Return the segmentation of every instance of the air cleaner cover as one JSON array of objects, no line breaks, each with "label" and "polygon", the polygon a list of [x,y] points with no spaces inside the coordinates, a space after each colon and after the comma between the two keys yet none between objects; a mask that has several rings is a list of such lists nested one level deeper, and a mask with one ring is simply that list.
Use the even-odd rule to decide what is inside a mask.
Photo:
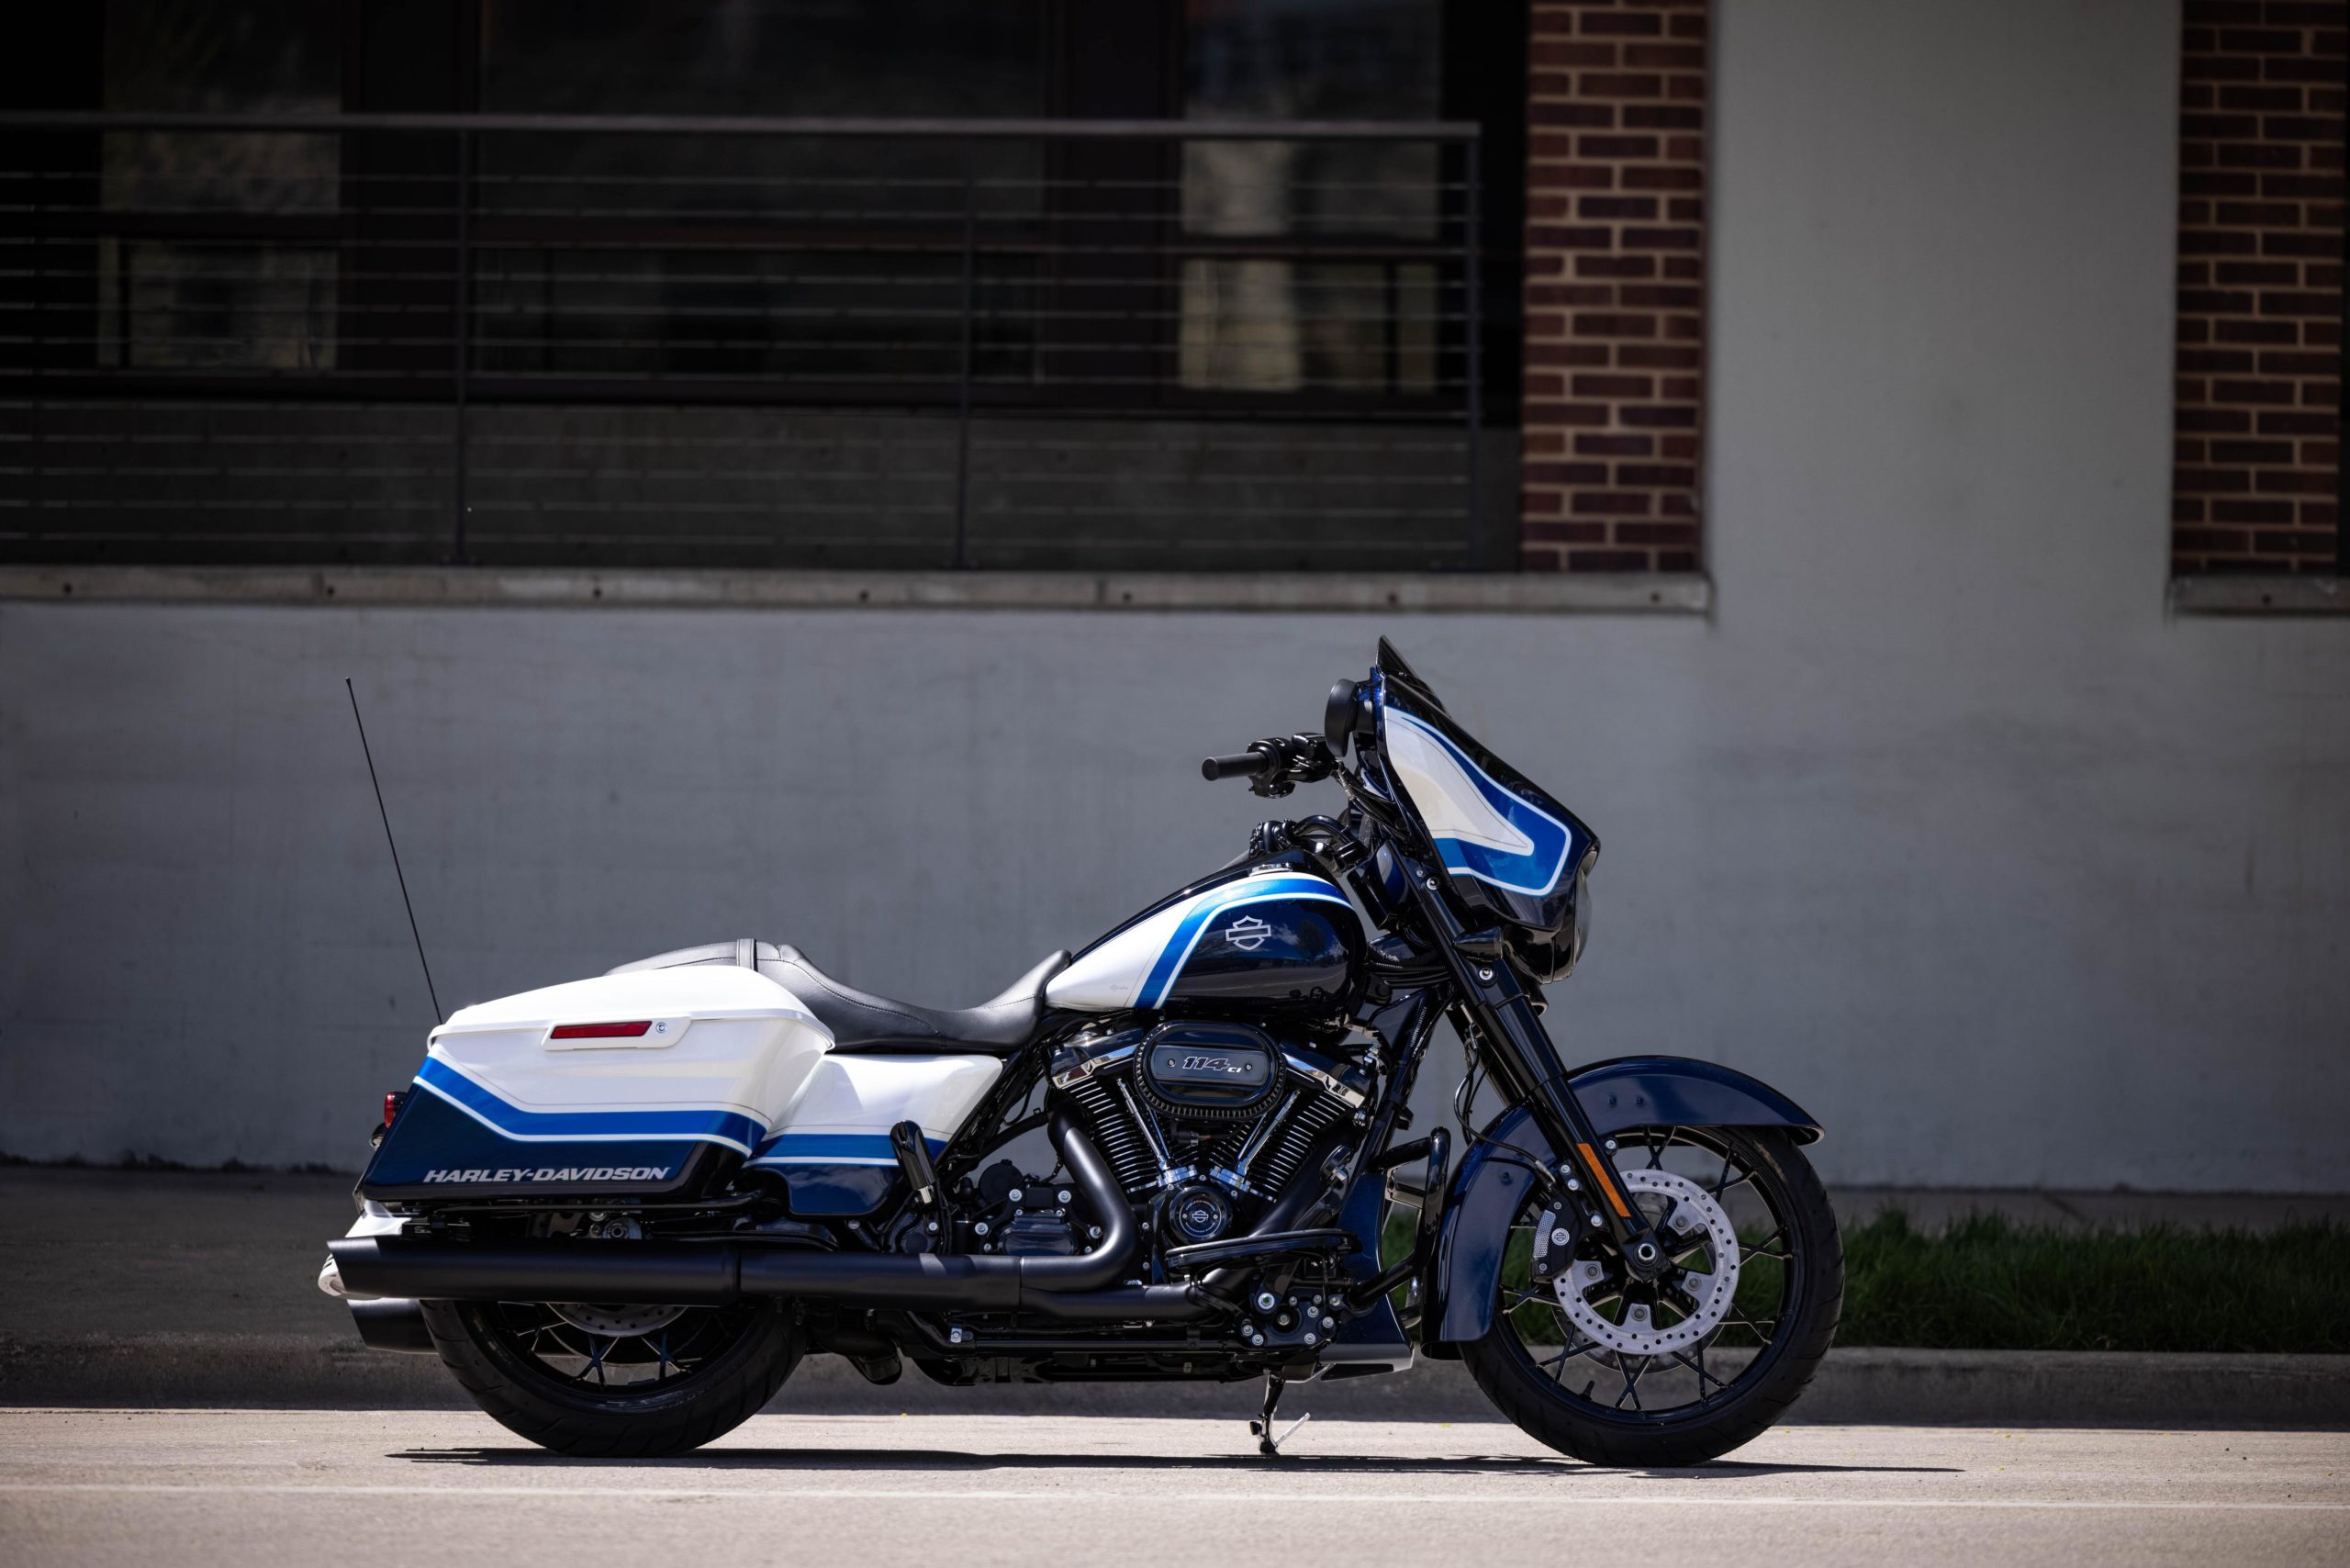
[{"label": "air cleaner cover", "polygon": [[1242,1025],[1176,1022],[1156,1027],[1145,1041],[1143,1081],[1151,1100],[1182,1116],[1222,1119],[1250,1114],[1269,1101],[1279,1081],[1281,1057],[1273,1041],[1260,1030]]}]

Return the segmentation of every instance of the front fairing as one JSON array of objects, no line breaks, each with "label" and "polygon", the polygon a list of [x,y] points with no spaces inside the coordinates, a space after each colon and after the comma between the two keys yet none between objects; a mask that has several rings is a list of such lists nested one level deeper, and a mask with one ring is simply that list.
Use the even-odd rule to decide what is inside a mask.
[{"label": "front fairing", "polygon": [[1374,741],[1387,791],[1424,837],[1423,848],[1442,867],[1459,903],[1508,924],[1537,933],[1559,932],[1572,921],[1580,885],[1598,850],[1598,838],[1584,823],[1478,742],[1448,715],[1435,693],[1382,641],[1380,662],[1371,683]]}]

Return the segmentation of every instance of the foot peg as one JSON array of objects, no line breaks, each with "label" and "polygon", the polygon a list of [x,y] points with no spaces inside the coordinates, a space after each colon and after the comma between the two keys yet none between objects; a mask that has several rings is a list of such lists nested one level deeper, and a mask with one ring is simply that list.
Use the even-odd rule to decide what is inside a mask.
[{"label": "foot peg", "polygon": [[1170,1274],[1185,1274],[1243,1263],[1259,1264],[1282,1257],[1347,1256],[1361,1249],[1354,1234],[1339,1228],[1317,1228],[1281,1232],[1257,1233],[1169,1249],[1162,1256]]}]

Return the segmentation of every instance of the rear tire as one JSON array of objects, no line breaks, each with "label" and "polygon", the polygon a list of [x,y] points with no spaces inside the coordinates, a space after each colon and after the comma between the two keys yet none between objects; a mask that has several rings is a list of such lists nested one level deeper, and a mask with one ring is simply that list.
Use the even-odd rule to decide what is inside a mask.
[{"label": "rear tire", "polygon": [[1661,1135],[1699,1137],[1742,1172],[1783,1229],[1792,1254],[1781,1271],[1775,1331],[1727,1385],[1709,1390],[1700,1377],[1695,1403],[1657,1410],[1610,1408],[1604,1394],[1579,1397],[1563,1372],[1571,1363],[1578,1379],[1590,1371],[1594,1383],[1625,1372],[1635,1360],[1643,1364],[1631,1379],[1636,1383],[1651,1365],[1687,1367],[1661,1358],[1601,1358],[1595,1368],[1561,1349],[1555,1362],[1537,1360],[1550,1345],[1528,1346],[1511,1314],[1539,1316],[1539,1309],[1510,1300],[1528,1293],[1504,1285],[1488,1334],[1461,1347],[1463,1360],[1482,1390],[1512,1423],[1550,1448],[1590,1463],[1630,1468],[1679,1468],[1705,1463],[1748,1442],[1779,1420],[1813,1375],[1833,1339],[1844,1293],[1841,1240],[1827,1194],[1808,1163],[1788,1137],[1775,1131],[1712,1128],[1635,1130],[1620,1134],[1619,1166],[1636,1167],[1644,1137]]},{"label": "rear tire", "polygon": [[437,1353],[486,1414],[526,1439],[558,1452],[581,1457],[653,1458],[689,1452],[735,1428],[763,1407],[789,1375],[803,1350],[787,1303],[770,1300],[731,1309],[712,1325],[724,1333],[689,1369],[656,1381],[601,1386],[565,1373],[531,1350],[538,1337],[521,1335],[511,1326],[519,1304],[427,1301],[420,1305]]}]

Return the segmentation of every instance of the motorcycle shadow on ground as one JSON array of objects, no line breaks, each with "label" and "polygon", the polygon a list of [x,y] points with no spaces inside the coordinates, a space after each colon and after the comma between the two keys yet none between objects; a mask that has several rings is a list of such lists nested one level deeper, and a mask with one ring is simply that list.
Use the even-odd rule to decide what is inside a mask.
[{"label": "motorcycle shadow on ground", "polygon": [[385,1457],[419,1463],[532,1468],[834,1472],[1146,1471],[1232,1472],[1284,1469],[1302,1473],[1431,1476],[1468,1474],[1641,1477],[1676,1480],[1746,1480],[1790,1474],[1960,1473],[1958,1467],[1762,1462],[1722,1459],[1702,1466],[1675,1469],[1619,1468],[1594,1465],[1560,1456],[1476,1456],[1416,1459],[1359,1455],[1318,1455],[1302,1447],[1270,1458],[1248,1451],[1224,1455],[1178,1455],[1025,1452],[979,1452],[907,1448],[728,1448],[666,1460],[571,1458],[533,1448],[401,1449]]}]

